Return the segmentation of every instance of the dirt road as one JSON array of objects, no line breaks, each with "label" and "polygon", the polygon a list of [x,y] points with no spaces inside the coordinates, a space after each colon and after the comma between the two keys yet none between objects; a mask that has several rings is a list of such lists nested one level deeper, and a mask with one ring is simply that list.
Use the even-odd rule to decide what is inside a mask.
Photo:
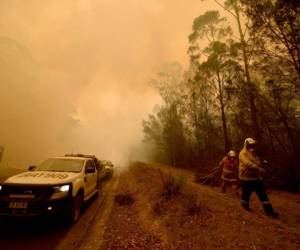
[{"label": "dirt road", "polygon": [[[112,199],[112,191],[118,183],[118,177],[116,176],[104,183],[102,193],[96,198],[90,202],[85,207],[82,215],[77,223],[72,226],[69,226],[64,223],[61,217],[57,216],[33,218],[13,219],[8,219],[0,221],[0,249],[11,250],[30,250],[48,250],[59,249],[57,250],[72,249],[98,249],[99,240],[94,242],[93,240],[91,232],[95,227],[97,221],[97,235],[101,235],[105,227],[99,224],[105,225],[105,218]],[[88,242],[92,244],[87,244]]]}]

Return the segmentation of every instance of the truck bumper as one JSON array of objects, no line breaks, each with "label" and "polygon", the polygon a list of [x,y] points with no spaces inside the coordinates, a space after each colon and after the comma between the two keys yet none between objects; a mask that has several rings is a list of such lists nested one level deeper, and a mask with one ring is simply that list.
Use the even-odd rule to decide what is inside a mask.
[{"label": "truck bumper", "polygon": [[39,201],[28,201],[27,208],[10,208],[10,201],[1,201],[0,199],[0,216],[12,216],[16,217],[21,216],[36,216],[46,214],[50,214],[57,213],[63,211],[64,211],[70,208],[72,203],[72,198],[69,196],[63,198],[55,200]]}]

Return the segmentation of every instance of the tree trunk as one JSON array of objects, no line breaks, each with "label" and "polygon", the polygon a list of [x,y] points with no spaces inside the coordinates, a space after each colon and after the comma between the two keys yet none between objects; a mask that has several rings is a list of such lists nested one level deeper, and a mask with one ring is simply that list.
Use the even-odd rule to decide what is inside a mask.
[{"label": "tree trunk", "polygon": [[282,104],[282,99],[280,93],[273,90],[273,94],[274,100],[276,104],[279,115],[280,122],[282,123],[286,131],[290,144],[292,148],[292,151],[296,156],[297,152],[297,143],[294,137],[292,129],[289,124],[287,115],[283,109]]},{"label": "tree trunk", "polygon": [[247,88],[249,100],[251,116],[252,125],[254,131],[253,132],[256,139],[259,140],[261,139],[261,133],[259,124],[258,119],[257,110],[255,102],[254,87],[252,84],[249,69],[248,56],[247,58],[246,45],[247,47],[245,40],[241,25],[240,15],[239,10],[236,4],[234,4],[234,8],[240,36],[240,41],[242,45],[243,59],[246,78]]},{"label": "tree trunk", "polygon": [[281,122],[282,122],[284,126],[289,139],[290,143],[292,147],[292,150],[294,154],[297,154],[297,144],[294,138],[294,137],[291,127],[289,126],[288,119],[285,114],[282,113],[282,111],[280,111],[281,115]]},{"label": "tree trunk", "polygon": [[200,127],[198,115],[195,92],[193,92],[192,97],[193,112],[193,116],[195,125],[195,135],[197,146],[197,153],[199,157],[201,154],[201,142],[200,131]]},{"label": "tree trunk", "polygon": [[226,154],[230,149],[230,142],[228,134],[227,122],[227,118],[226,118],[224,101],[223,96],[223,91],[222,84],[220,76],[219,69],[217,69],[218,88],[219,90],[219,99],[221,112],[222,124],[223,128],[224,144],[224,150]]}]

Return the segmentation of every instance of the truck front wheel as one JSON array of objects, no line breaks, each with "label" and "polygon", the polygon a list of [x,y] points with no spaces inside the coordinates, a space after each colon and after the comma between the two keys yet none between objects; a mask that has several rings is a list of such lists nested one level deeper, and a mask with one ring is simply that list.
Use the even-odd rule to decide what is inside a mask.
[{"label": "truck front wheel", "polygon": [[74,199],[73,198],[70,214],[70,222],[73,223],[74,223],[79,219],[81,212],[83,204],[83,195],[82,193],[78,193]]}]

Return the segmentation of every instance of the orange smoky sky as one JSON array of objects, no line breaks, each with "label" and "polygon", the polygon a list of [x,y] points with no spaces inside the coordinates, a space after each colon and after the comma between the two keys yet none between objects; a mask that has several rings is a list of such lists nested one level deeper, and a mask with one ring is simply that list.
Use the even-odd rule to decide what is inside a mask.
[{"label": "orange smoky sky", "polygon": [[96,154],[101,158],[110,159],[114,161],[123,161],[130,155],[132,147],[137,147],[143,136],[141,122],[160,100],[157,94],[148,83],[155,76],[155,72],[161,65],[171,62],[179,62],[185,67],[188,63],[187,48],[193,20],[197,16],[210,9],[219,9],[212,0],[203,1],[197,0],[17,0],[0,0],[0,145],[5,146],[4,162],[23,165],[37,163],[46,157],[60,155],[66,152],[79,152]]}]

